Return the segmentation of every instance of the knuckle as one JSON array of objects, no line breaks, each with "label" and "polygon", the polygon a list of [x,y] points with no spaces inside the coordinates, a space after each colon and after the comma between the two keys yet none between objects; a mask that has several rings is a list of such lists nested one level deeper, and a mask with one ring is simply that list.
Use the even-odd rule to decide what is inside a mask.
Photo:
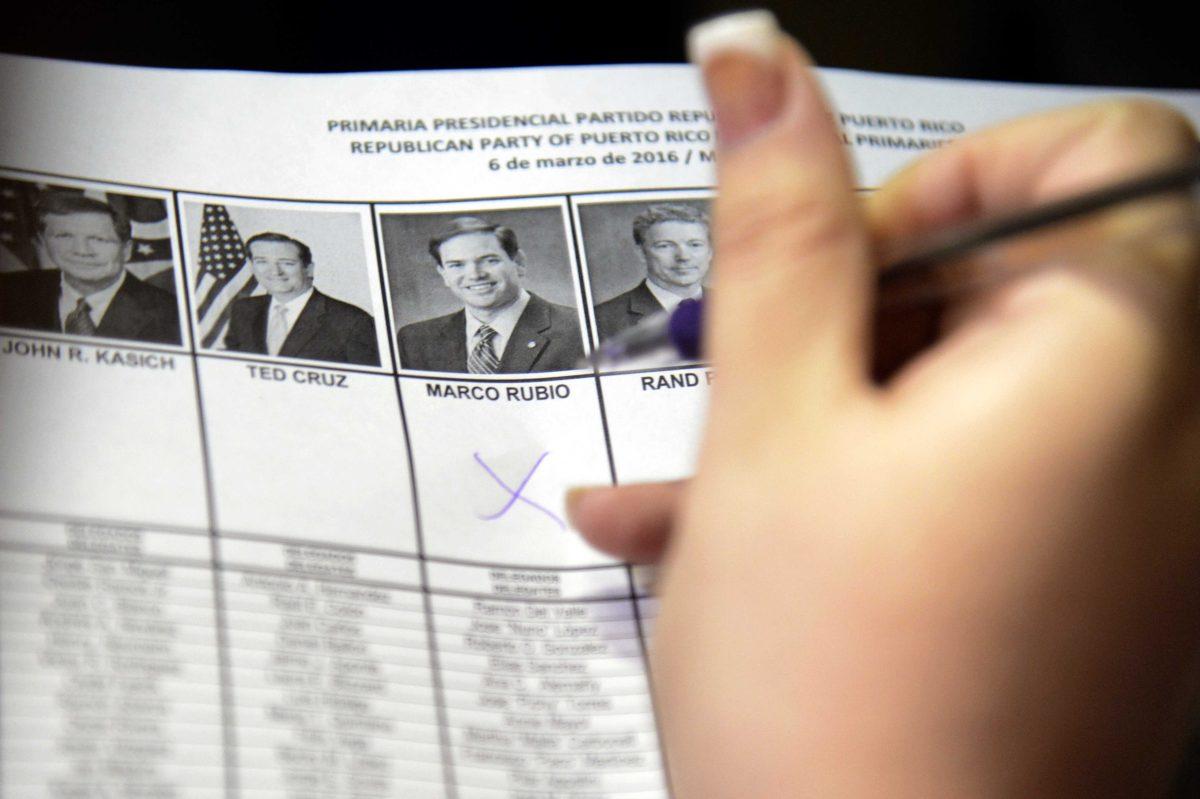
[{"label": "knuckle", "polygon": [[1165,149],[1188,151],[1196,146],[1197,134],[1189,119],[1178,109],[1165,102],[1143,98],[1119,98],[1096,103],[1098,127],[1102,133],[1129,147],[1142,143],[1153,142]]},{"label": "knuckle", "polygon": [[1173,349],[1158,314],[1124,290],[1118,289],[1106,281],[1067,270],[1050,270],[1024,282],[1012,298],[1020,309],[1041,311],[1047,319],[1054,318],[1059,326],[1074,332],[1070,338],[1084,362],[1103,362],[1105,371],[1112,377],[1122,375],[1134,385],[1141,387],[1154,365],[1170,355]]}]

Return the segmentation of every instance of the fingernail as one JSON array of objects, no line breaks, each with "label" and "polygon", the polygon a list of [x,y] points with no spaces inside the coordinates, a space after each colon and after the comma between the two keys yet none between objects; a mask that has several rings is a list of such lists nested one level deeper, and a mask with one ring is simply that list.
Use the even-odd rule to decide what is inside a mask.
[{"label": "fingernail", "polygon": [[734,147],[764,129],[779,115],[783,104],[784,84],[779,55],[781,31],[773,14],[766,10],[752,10],[720,16],[694,25],[687,35],[688,60],[701,68],[715,117],[718,142],[724,148]]},{"label": "fingernail", "polygon": [[580,486],[568,488],[565,493],[564,503],[569,521],[575,519],[582,504],[586,501],[586,497],[598,490],[600,490],[612,487],[608,485],[599,485],[595,486]]}]

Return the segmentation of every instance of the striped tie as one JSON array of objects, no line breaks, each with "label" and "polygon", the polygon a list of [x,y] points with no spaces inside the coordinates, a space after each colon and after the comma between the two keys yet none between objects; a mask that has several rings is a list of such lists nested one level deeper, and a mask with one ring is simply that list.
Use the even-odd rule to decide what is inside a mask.
[{"label": "striped tie", "polygon": [[468,371],[473,374],[491,374],[496,372],[500,363],[493,346],[493,340],[498,332],[486,324],[482,324],[477,330],[474,335],[475,342],[468,357]]},{"label": "striped tie", "polygon": [[91,307],[84,298],[80,297],[75,308],[70,312],[64,321],[64,332],[79,335],[95,336],[97,328],[91,317]]}]

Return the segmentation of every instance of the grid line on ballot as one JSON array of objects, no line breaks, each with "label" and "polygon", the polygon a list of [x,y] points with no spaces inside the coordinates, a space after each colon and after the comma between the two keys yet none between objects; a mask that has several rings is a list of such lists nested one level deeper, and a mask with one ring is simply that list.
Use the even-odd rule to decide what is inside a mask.
[{"label": "grid line on ballot", "polygon": [[[382,204],[402,203],[408,205],[442,205],[446,200],[431,200],[420,197],[405,198],[397,195],[354,200],[287,197],[251,194],[223,193],[223,196],[233,199],[260,201],[283,201],[299,204],[345,205]],[[133,182],[120,182],[87,176],[69,175],[65,173],[0,164],[0,170],[44,178],[57,178],[71,180],[85,180],[89,183],[127,189],[144,189],[158,192],[205,193],[201,190]],[[489,194],[486,200],[521,200],[532,196],[528,194]],[[590,191],[572,191],[561,196],[580,197],[594,195],[608,195],[614,192],[610,189]],[[669,187],[671,191],[711,191],[712,185],[684,186]],[[647,189],[631,188],[623,191],[631,195],[660,193],[662,188],[651,188]],[[870,192],[876,189],[868,187],[857,189],[860,193]]]},{"label": "grid line on ballot", "polygon": [[[4,590],[7,594],[37,596],[42,588],[41,582],[25,570],[8,568],[4,561],[0,561],[0,575],[4,576]],[[615,601],[611,597],[570,599],[506,597],[502,601],[530,605],[576,605],[611,608]],[[207,607],[205,602],[184,601],[184,596],[191,596],[196,592],[191,588],[181,588],[183,582],[177,582],[171,600],[162,600],[164,607]],[[415,585],[357,579],[354,586],[374,589],[420,591]],[[0,550],[36,555],[57,554],[54,548],[0,543]],[[496,598],[492,596],[476,592],[461,592],[442,589],[435,592],[440,596],[479,600]],[[278,574],[268,569],[256,569],[243,566],[227,567],[218,564],[218,570],[225,574],[232,572],[261,575]],[[273,610],[242,607],[237,611],[238,615],[259,613],[281,618],[296,615]],[[225,595],[232,597],[254,595],[259,593],[252,589],[238,587],[226,582],[224,586]],[[207,571],[204,567],[197,567],[194,562],[175,559],[155,561],[162,565]],[[140,584],[134,579],[105,578],[104,584],[111,588],[134,587]],[[442,608],[437,612],[441,618],[474,618],[471,612]],[[367,608],[412,613],[418,612],[383,604],[359,603]],[[629,619],[620,615],[591,617],[591,623],[621,622]],[[119,556],[102,555],[87,555],[88,560],[123,562]],[[339,584],[338,579],[307,576],[303,579],[326,584]],[[405,626],[392,623],[389,627]],[[72,559],[80,555],[69,554]],[[423,625],[413,629],[423,629]]]},{"label": "grid line on ballot", "polygon": [[[0,508],[0,518],[5,518],[65,524],[92,525],[124,528],[131,531],[148,530],[188,534],[207,539],[210,535],[209,531],[192,528],[171,528],[161,525],[144,525],[131,521],[5,511]],[[325,550],[362,555],[377,555],[404,560],[419,560],[418,555],[384,549],[340,545],[333,542],[314,544],[311,540],[221,531],[219,538],[226,541],[234,539],[287,546],[312,546]],[[552,573],[585,573],[620,568],[611,563],[558,567],[448,558],[430,556],[423,558],[430,563]],[[0,548],[36,552],[61,552],[65,547],[40,542],[0,540]],[[79,557],[121,559],[125,557],[118,553],[77,550],[70,550],[69,554]],[[376,581],[358,577],[354,581],[355,585],[387,587],[416,586],[412,584]],[[217,557],[218,568],[273,573],[268,569],[245,565],[230,566],[225,564],[225,558]],[[168,564],[190,565],[195,563],[163,556],[155,556],[156,561]],[[534,598],[510,595],[507,600],[553,602],[553,598]],[[599,598],[564,599],[568,602],[604,600]],[[325,579],[321,575],[305,574],[306,579]],[[493,597],[494,594],[478,593],[475,595]],[[0,571],[6,567],[0,561]]]},{"label": "grid line on ballot", "polygon": [[[204,480],[204,493],[210,539],[211,577],[220,678],[219,688],[222,701],[224,757],[224,773],[227,795],[240,796],[237,778],[237,732],[232,722],[231,698],[231,684],[227,632],[225,628],[224,607],[219,573],[216,567],[218,552],[217,532],[218,526],[217,508],[212,471],[212,464],[199,365],[198,350],[190,325],[185,325],[187,342],[190,349]],[[172,191],[170,203],[178,231],[182,229],[182,215],[177,191]],[[187,318],[192,318],[192,296],[186,288],[182,291]]]},{"label": "grid line on ballot", "polygon": [[[0,508],[0,519],[22,520],[38,522],[86,524],[103,526],[107,525],[136,528],[142,527],[137,522],[126,519],[99,518],[48,512],[42,512],[5,508]],[[207,539],[211,533],[206,527],[167,524],[156,521],[152,526],[156,532],[187,534]]]},{"label": "grid line on ballot", "polygon": [[[209,350],[198,354],[202,359],[231,363],[247,363],[255,365],[273,365],[278,362],[247,354],[232,355],[218,351]],[[347,364],[337,364],[335,369],[326,370],[339,374],[377,376],[381,374],[378,369],[362,368]]]},{"label": "grid line on ballot", "polygon": [[[420,501],[417,485],[417,468],[412,449],[408,418],[398,376],[393,384],[405,446],[405,456],[408,468],[408,488],[411,498],[412,518],[420,572],[421,598],[425,622],[424,633],[430,672],[433,704],[437,719],[437,730],[443,787],[448,799],[458,799],[454,776],[453,758],[448,727],[449,722],[445,705],[445,696],[442,684],[442,674],[432,621],[432,611]],[[376,209],[372,203],[370,213],[376,263],[381,285],[386,285],[383,253]],[[391,333],[395,328],[392,322],[390,305],[385,302],[384,307],[389,350],[394,372],[398,374],[399,359]]]},{"label": "grid line on ballot", "polygon": [[[41,741],[51,744],[58,742],[57,728],[42,715],[11,713],[9,718],[27,721],[30,732],[24,741]],[[81,736],[78,740],[92,740],[144,742],[144,738],[133,737],[126,739],[113,735],[109,727],[103,724],[97,724],[92,732],[95,737]],[[276,728],[270,725],[241,721],[238,729],[257,735],[256,740],[267,737]],[[371,737],[385,742],[428,744],[427,738],[385,734],[377,731]],[[211,720],[207,717],[189,720],[189,724],[194,727],[219,727],[222,723],[217,714]],[[611,754],[613,749],[596,749],[572,748],[571,753],[575,755]],[[646,748],[621,749],[621,753],[657,755],[658,749],[653,746]],[[406,727],[432,727],[437,725],[436,721],[407,720],[401,723]],[[471,749],[506,754],[511,754],[511,749],[495,749],[472,744]],[[449,725],[450,732],[469,731],[474,728],[470,725]],[[549,732],[541,734],[548,737],[562,737],[576,735],[570,732]],[[99,722],[106,722],[106,716],[93,716],[89,718]],[[222,743],[207,745],[213,749],[223,748]],[[641,735],[653,730],[634,730]],[[255,748],[243,744],[242,749]]]},{"label": "grid line on ballot", "polygon": [[[654,686],[652,668],[650,662],[647,641],[649,637],[644,625],[641,604],[637,594],[634,572],[632,565],[627,565],[626,568],[631,594],[634,598],[632,604],[637,632],[637,637],[643,664],[645,669],[647,697],[652,711],[652,715],[658,740],[662,741],[662,731],[658,709],[658,702]],[[661,758],[661,768],[665,788],[669,794],[673,792],[669,764],[666,758]]]},{"label": "grid line on ballot", "polygon": [[[584,573],[615,568],[612,563],[556,566],[533,565],[473,559],[461,559],[427,555],[426,560],[433,563],[520,570],[534,572],[552,572],[557,573],[580,572]],[[126,520],[83,518],[56,514],[38,514],[0,509],[0,518],[24,519],[34,521],[104,525],[126,527],[137,524]],[[253,533],[244,531],[221,528],[220,539],[235,539],[272,544],[300,546],[315,544],[311,540]],[[401,559],[420,560],[416,554],[387,549],[362,546],[348,546],[329,541],[316,545],[323,549],[366,555],[378,555]],[[184,533],[206,538],[210,536],[209,530],[186,527],[173,528],[155,523],[153,527],[155,531]],[[28,542],[14,543],[0,542],[0,546],[41,551],[47,547]],[[104,557],[106,553],[87,553],[93,557]]]},{"label": "grid line on ballot", "polygon": [[[549,497],[570,485],[619,480],[606,380],[622,376],[593,368],[480,376],[418,369],[404,363],[396,333],[407,322],[396,299],[399,254],[381,220],[403,221],[423,230],[450,218],[495,218],[513,226],[543,259],[557,240],[585,348],[593,346],[596,318],[575,194],[506,196],[463,201],[387,200],[353,202],[229,195],[13,170],[13,180],[62,181],[94,195],[150,196],[167,208],[168,250],[182,317],[178,346],[131,341],[120,349],[190,360],[170,378],[186,388],[195,417],[179,422],[195,453],[199,506],[193,514],[141,514],[136,494],[102,506],[0,503],[0,740],[0,785],[9,790],[71,791],[83,784],[136,793],[171,791],[181,797],[428,796],[668,796],[637,589],[629,567],[586,549],[566,527],[540,529],[562,511]],[[285,357],[211,347],[200,322],[219,299],[195,269],[200,252],[224,247],[235,254],[229,269],[251,270],[247,235],[266,228],[289,240],[320,212],[360,220],[378,324],[379,368],[348,363],[288,363]],[[317,388],[278,391],[276,383],[306,383],[333,395],[347,387],[392,428],[321,440],[319,447],[368,446],[394,454],[386,486],[395,512],[369,533],[356,531],[334,504],[268,524],[260,503],[312,494],[304,479],[354,479],[354,475],[320,475],[325,458],[300,451],[304,438],[280,433],[292,416],[331,428],[347,422],[344,406],[308,399],[305,411],[292,398],[316,396]],[[566,483],[550,488],[517,455],[515,442],[484,434],[469,475],[457,475],[442,455],[493,423],[467,403],[426,398],[468,396],[476,387],[515,434],[541,446]],[[472,481],[479,506],[465,530],[446,532],[446,484]],[[266,455],[257,451],[251,424],[279,426],[275,441],[294,442]],[[196,213],[220,207],[230,220],[222,241],[213,240]],[[73,347],[70,334],[4,331],[9,338]],[[153,399],[127,403],[133,420],[154,414]],[[573,404],[531,404],[542,386]],[[256,288],[229,300],[227,315],[243,297],[262,296],[269,274]],[[499,513],[485,514],[488,496],[508,501]],[[630,190],[632,200],[651,202],[658,191]],[[518,227],[534,219],[554,223],[541,230]],[[135,753],[154,751],[158,759],[137,764]],[[338,455],[328,462],[352,467],[355,459]],[[478,544],[508,535],[512,545]],[[561,430],[542,423],[559,412]],[[293,479],[289,494],[270,486]],[[261,463],[257,475],[238,464]]]},{"label": "grid line on ballot", "polygon": [[[638,640],[640,658],[646,678],[645,690],[649,700],[657,740],[661,740],[661,731],[653,689],[650,683],[651,670],[637,599],[637,594],[631,565],[625,564],[625,575],[631,600],[630,605],[636,631],[634,637]],[[610,480],[613,485],[619,484],[612,439],[604,401],[603,386],[599,366],[593,369],[610,471]],[[578,258],[576,263],[586,300],[583,304],[589,330],[595,323],[598,330],[598,321],[593,319],[594,300],[591,281],[586,279],[584,273],[584,258]],[[585,247],[579,220],[579,209],[574,196],[568,196],[568,203],[570,207],[571,234],[579,251],[583,251]],[[660,758],[660,767],[665,790],[670,791],[670,776],[666,758]]]}]

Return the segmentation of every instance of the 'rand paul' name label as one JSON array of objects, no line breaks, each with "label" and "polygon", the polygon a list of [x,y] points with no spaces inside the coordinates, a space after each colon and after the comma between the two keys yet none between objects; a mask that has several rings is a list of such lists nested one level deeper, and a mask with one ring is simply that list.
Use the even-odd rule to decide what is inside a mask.
[{"label": "'rand paul' name label", "polygon": [[642,391],[654,391],[693,388],[711,385],[714,379],[714,370],[705,370],[703,375],[694,371],[666,372],[649,375],[644,375],[639,379]]}]

